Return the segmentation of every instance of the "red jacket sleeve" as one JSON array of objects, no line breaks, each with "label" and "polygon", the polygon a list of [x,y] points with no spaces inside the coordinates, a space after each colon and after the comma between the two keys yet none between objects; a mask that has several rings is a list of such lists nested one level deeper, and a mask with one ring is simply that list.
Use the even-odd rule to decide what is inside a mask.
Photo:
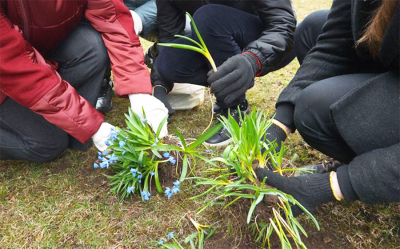
[{"label": "red jacket sleeve", "polygon": [[35,50],[29,43],[25,41],[21,33],[18,28],[13,26],[2,10],[0,16],[0,91],[20,104],[29,108],[36,113],[43,116],[47,120],[70,134],[81,142],[86,142],[96,132],[103,121],[103,116],[90,105],[84,98],[80,96],[70,84],[62,79],[55,69],[48,64],[38,51]]},{"label": "red jacket sleeve", "polygon": [[93,27],[102,34],[102,37],[107,48],[111,62],[115,86],[116,95],[122,96],[134,93],[146,93],[151,94],[152,90],[149,71],[144,63],[144,58],[143,51],[138,36],[135,34],[133,20],[129,11],[121,0],[89,0],[85,15],[87,19],[91,21]]}]

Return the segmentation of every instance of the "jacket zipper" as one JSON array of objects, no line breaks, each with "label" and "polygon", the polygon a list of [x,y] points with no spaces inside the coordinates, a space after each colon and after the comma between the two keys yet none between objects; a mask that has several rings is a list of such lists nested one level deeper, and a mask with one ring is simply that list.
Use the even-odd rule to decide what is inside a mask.
[{"label": "jacket zipper", "polygon": [[28,26],[28,21],[26,11],[26,9],[24,5],[23,0],[18,0],[21,7],[23,22],[24,27],[23,28],[23,34],[26,40],[29,41]]}]

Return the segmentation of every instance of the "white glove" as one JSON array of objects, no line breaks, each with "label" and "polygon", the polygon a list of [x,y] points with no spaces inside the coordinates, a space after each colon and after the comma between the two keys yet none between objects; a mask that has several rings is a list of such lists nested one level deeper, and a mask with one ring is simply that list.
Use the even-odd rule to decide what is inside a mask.
[{"label": "white glove", "polygon": [[136,35],[138,35],[142,32],[143,26],[140,16],[135,12],[131,10],[130,11],[130,12],[134,22],[134,28]]},{"label": "white glove", "polygon": [[[168,110],[160,100],[151,95],[147,94],[130,94],[129,97],[132,111],[136,113],[140,117],[143,119],[143,113],[142,106],[145,112],[147,121],[152,127],[154,132],[157,132],[159,126],[161,122],[168,114]],[[163,126],[159,135],[159,138],[162,138],[168,135],[167,122],[165,122]]]},{"label": "white glove", "polygon": [[93,142],[97,149],[102,152],[106,150],[108,146],[106,145],[106,141],[110,138],[111,132],[115,130],[115,127],[109,123],[103,122],[96,133],[92,136]]}]

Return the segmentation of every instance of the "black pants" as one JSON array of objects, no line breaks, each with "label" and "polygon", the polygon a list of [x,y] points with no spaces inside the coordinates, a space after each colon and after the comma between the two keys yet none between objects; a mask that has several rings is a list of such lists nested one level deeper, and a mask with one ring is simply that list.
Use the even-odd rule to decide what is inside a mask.
[{"label": "black pants", "polygon": [[[294,118],[294,122],[295,126],[305,141],[314,148],[331,157],[344,163],[350,162],[356,155],[343,139],[336,128],[331,116],[330,106],[364,82],[379,74],[372,73],[370,74],[350,74],[337,76],[319,81],[302,90],[301,95],[295,107]],[[295,53],[301,65],[309,50],[317,43],[317,38],[322,32],[322,28],[327,19],[328,10],[321,10],[311,14],[302,22],[297,26],[295,34]]]},{"label": "black pants", "polygon": [[[39,162],[50,161],[57,157],[68,147],[75,149],[83,149],[88,148],[91,144],[91,140],[83,145],[77,140],[73,138],[60,128],[48,122],[44,118],[9,98],[0,106],[0,160],[13,159],[19,159]],[[99,33],[86,23],[81,23],[54,49],[48,52],[47,57],[56,61],[60,64],[58,71],[62,78],[70,83],[77,91],[82,96],[94,107],[100,90],[102,80],[110,64],[108,55],[103,41]]]},{"label": "black pants", "polygon": [[[259,18],[256,16],[228,6],[211,4],[199,8],[195,13],[193,18],[214,60],[217,67],[234,55],[242,53],[243,48],[253,41],[259,38],[263,30],[263,26]],[[155,65],[161,76],[165,87],[170,91],[173,87],[173,82],[180,83],[190,83],[198,85],[207,86],[207,73],[211,70],[211,66],[202,54],[188,50],[172,48],[164,48],[160,53],[156,60]],[[245,96],[243,95],[231,104],[227,105],[221,100],[217,98],[217,103],[221,108],[226,108],[235,106],[244,100]],[[193,44],[184,39],[177,39],[174,43],[193,45]],[[191,38],[198,40],[193,28]]]}]

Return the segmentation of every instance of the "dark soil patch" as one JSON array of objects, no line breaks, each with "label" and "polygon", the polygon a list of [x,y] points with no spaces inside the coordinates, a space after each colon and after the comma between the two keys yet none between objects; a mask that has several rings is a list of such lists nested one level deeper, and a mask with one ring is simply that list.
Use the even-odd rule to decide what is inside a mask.
[{"label": "dark soil patch", "polygon": [[65,160],[60,161],[62,162],[57,163],[54,167],[50,169],[50,173],[53,174],[57,174],[62,172],[66,170],[70,165],[69,163],[65,162]]},{"label": "dark soil patch", "polygon": [[235,244],[235,240],[230,239],[225,237],[225,234],[221,233],[216,233],[209,239],[205,241],[204,246],[205,249],[233,249],[231,248],[240,249],[257,248],[257,244],[253,242],[250,236],[248,235],[241,239],[239,244]]}]

